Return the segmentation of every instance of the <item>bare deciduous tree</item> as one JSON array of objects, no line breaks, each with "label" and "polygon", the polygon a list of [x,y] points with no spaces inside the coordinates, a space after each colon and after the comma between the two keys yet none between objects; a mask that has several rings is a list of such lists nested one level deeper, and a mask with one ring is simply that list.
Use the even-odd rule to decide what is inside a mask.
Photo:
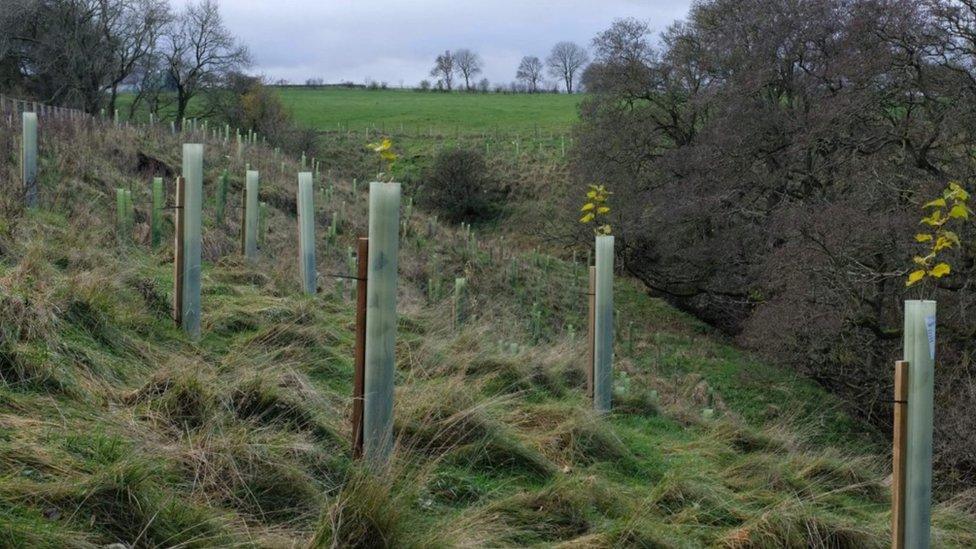
[{"label": "bare deciduous tree", "polygon": [[239,44],[223,23],[217,3],[213,0],[202,0],[198,3],[192,3],[171,23],[163,55],[168,76],[176,91],[176,123],[181,124],[191,100],[203,90],[215,88],[227,74],[236,72],[250,64],[250,56],[246,47]]},{"label": "bare deciduous tree", "polygon": [[529,92],[534,93],[538,91],[539,85],[543,78],[544,67],[540,59],[535,56],[525,56],[522,59],[517,70],[516,78],[525,83]]},{"label": "bare deciduous tree", "polygon": [[430,76],[438,79],[438,82],[442,84],[450,92],[453,88],[453,78],[456,70],[456,61],[451,51],[447,50],[443,54],[436,56],[435,64],[430,72]]},{"label": "bare deciduous tree", "polygon": [[454,61],[457,73],[464,79],[466,90],[472,90],[471,80],[483,71],[483,62],[481,58],[478,54],[471,50],[464,48],[454,51]]},{"label": "bare deciduous tree", "polygon": [[[106,7],[106,13],[101,22],[104,39],[110,50],[113,61],[110,79],[106,86],[109,92],[108,109],[112,113],[116,106],[119,86],[141,66],[149,65],[146,58],[155,54],[159,38],[171,18],[168,0],[124,0],[116,3],[114,8],[110,12]],[[102,6],[110,6],[109,2],[102,0]]]},{"label": "bare deciduous tree", "polygon": [[590,59],[586,49],[572,42],[565,41],[555,44],[546,62],[550,75],[555,78],[560,78],[564,83],[567,93],[573,93],[575,82],[581,72]]},{"label": "bare deciduous tree", "polygon": [[[604,181],[615,192],[614,231],[626,270],[641,278],[652,291],[724,330],[776,362],[798,369],[845,399],[849,409],[887,430],[892,362],[901,356],[902,301],[923,296],[940,301],[935,451],[937,485],[971,484],[976,475],[976,437],[970,413],[976,402],[976,376],[968,365],[974,355],[976,251],[968,244],[951,258],[953,274],[922,290],[905,286],[905,276],[912,268],[922,204],[941,191],[949,180],[974,181],[976,170],[968,153],[976,144],[976,1],[938,0],[705,0],[695,3],[687,20],[667,29],[656,52],[645,23],[620,20],[594,40],[595,62],[585,73],[590,97],[584,101],[575,165],[580,185]],[[976,241],[976,227],[969,224],[959,236],[965,243]]]}]

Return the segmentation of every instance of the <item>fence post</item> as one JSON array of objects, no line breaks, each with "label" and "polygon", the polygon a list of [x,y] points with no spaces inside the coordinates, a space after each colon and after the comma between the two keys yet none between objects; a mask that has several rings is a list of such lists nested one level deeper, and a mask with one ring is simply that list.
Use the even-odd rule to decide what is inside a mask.
[{"label": "fence post", "polygon": [[392,448],[392,420],[394,385],[396,321],[396,289],[397,285],[399,217],[401,190],[399,183],[372,182],[370,186],[369,207],[369,250],[365,352],[363,429],[364,433],[363,454],[376,465],[385,466]]},{"label": "fence post", "polygon": [[183,322],[184,258],[184,225],[183,212],[185,201],[185,187],[182,177],[177,177],[175,187],[175,200],[174,219],[175,231],[174,254],[174,290],[173,317],[177,326],[182,326]]},{"label": "fence post", "polygon": [[897,361],[895,365],[894,384],[892,479],[891,489],[892,493],[892,549],[905,549],[905,514],[904,502],[905,492],[905,454],[907,419],[906,414],[907,410],[909,363],[905,361]]},{"label": "fence post", "polygon": [[298,194],[297,199],[299,242],[299,258],[302,287],[305,294],[315,294],[317,289],[317,278],[314,227],[315,222],[313,196],[314,191],[313,176],[311,172],[299,172],[298,177]]},{"label": "fence post", "polygon": [[356,272],[357,288],[356,319],[354,366],[353,410],[352,416],[353,438],[353,457],[357,459],[363,456],[363,424],[365,369],[365,350],[367,303],[366,298],[368,279],[368,238],[359,237],[357,241],[357,268]]},{"label": "fence post", "polygon": [[243,248],[242,252],[246,259],[253,260],[257,257],[258,210],[259,180],[259,171],[246,170],[245,193],[245,200],[244,225],[242,228],[244,234],[243,241]]},{"label": "fence post", "polygon": [[931,499],[932,479],[932,446],[934,371],[936,324],[936,301],[909,300],[905,302],[904,358],[910,365],[908,377],[907,428],[907,450],[905,462],[905,547],[926,549],[930,546]]},{"label": "fence post", "polygon": [[586,369],[587,381],[587,396],[592,399],[594,395],[594,376],[595,354],[595,332],[596,328],[595,323],[596,267],[588,266],[588,290],[587,294],[588,308],[588,335],[587,340],[588,348]]},{"label": "fence post", "polygon": [[613,283],[614,237],[609,235],[598,235],[596,239],[596,254],[595,261],[596,273],[594,351],[594,406],[597,411],[606,412],[610,411],[613,382],[612,364],[613,360]]},{"label": "fence post", "polygon": [[150,235],[150,243],[152,248],[158,247],[161,241],[162,227],[162,219],[164,204],[163,178],[159,177],[154,177],[152,184],[152,205],[150,225],[151,234]]},{"label": "fence post", "polygon": [[33,112],[22,112],[22,135],[21,158],[22,180],[26,195],[26,207],[31,208],[36,208],[38,204],[37,174],[38,150],[38,121],[37,114]]},{"label": "fence post", "polygon": [[191,338],[198,338],[200,334],[201,313],[200,308],[201,284],[201,220],[202,198],[203,160],[203,144],[183,144],[184,205],[182,210],[184,219],[183,306],[183,328]]}]

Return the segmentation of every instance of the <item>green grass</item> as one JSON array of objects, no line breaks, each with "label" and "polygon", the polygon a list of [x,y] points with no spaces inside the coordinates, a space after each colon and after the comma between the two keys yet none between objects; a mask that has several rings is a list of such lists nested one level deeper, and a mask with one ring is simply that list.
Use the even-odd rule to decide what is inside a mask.
[{"label": "green grass", "polygon": [[349,130],[360,132],[366,127],[389,133],[405,133],[409,135],[464,135],[489,134],[533,136],[537,133],[547,135],[568,133],[578,116],[577,107],[583,95],[548,94],[426,93],[404,90],[372,90],[337,88],[310,89],[294,88],[276,88],[277,93],[299,124],[325,131]]},{"label": "green grass", "polygon": [[[597,416],[583,394],[585,341],[567,327],[584,325],[583,266],[515,246],[510,257],[498,258],[500,243],[491,232],[478,233],[482,246],[473,246],[457,228],[433,222],[435,237],[428,236],[426,212],[416,212],[401,243],[395,422],[399,447],[389,471],[374,472],[349,458],[354,301],[342,282],[324,276],[317,296],[300,295],[293,251],[295,219],[287,201],[275,199],[294,196],[294,159],[282,174],[271,152],[258,146],[240,160],[218,144],[208,142],[203,309],[204,337],[194,343],[172,326],[166,306],[172,278],[170,245],[148,251],[141,214],[134,244],[117,245],[110,194],[118,182],[142,177],[133,171],[139,153],[178,167],[178,138],[131,129],[107,129],[110,139],[78,130],[67,139],[44,133],[42,151],[60,150],[62,158],[41,155],[52,191],[40,212],[11,215],[0,234],[0,546],[87,547],[119,542],[138,546],[549,547],[563,543],[577,547],[886,547],[889,502],[884,484],[886,447],[864,437],[825,390],[736,349],[702,324],[647,296],[635,282],[621,277],[614,286],[618,316],[614,389],[615,413]],[[239,259],[238,216],[232,211],[225,226],[212,222],[213,181],[226,166],[231,172],[229,204],[239,203],[244,161],[262,172],[262,198],[269,198],[268,234],[257,263]],[[343,204],[345,214],[336,239],[320,239],[321,273],[345,273],[345,250],[366,228],[366,193],[341,180],[319,183],[335,191],[331,203],[316,202],[320,218]],[[971,547],[976,541],[976,522],[962,504],[942,503],[934,509],[934,546]],[[450,296],[425,299],[428,279],[450,280],[465,272],[475,315],[460,331],[450,327]],[[140,214],[147,189],[139,186],[133,194]],[[15,162],[6,159],[0,170],[16,170]]]}]

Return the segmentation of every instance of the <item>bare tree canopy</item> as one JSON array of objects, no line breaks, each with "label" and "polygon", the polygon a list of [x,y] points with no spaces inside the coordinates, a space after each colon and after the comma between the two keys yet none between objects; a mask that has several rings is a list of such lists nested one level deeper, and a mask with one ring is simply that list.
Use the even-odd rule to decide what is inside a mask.
[{"label": "bare tree canopy", "polygon": [[[976,176],[970,153],[976,146],[976,3],[934,0],[706,0],[696,3],[686,21],[669,27],[655,51],[646,23],[620,20],[594,40],[595,61],[584,77],[591,95],[584,103],[575,163],[581,185],[605,182],[616,194],[614,229],[626,268],[656,293],[721,328],[777,362],[797,368],[844,397],[852,409],[887,429],[892,362],[900,357],[902,302],[923,294],[904,283],[917,249],[920,207],[954,179],[971,185]],[[953,251],[952,276],[937,280],[924,294],[939,301],[936,449],[937,481],[944,486],[976,477],[976,434],[971,427],[976,377],[968,363],[976,351],[974,332],[976,249],[968,245]],[[970,225],[958,236],[966,243],[976,242],[976,230]]]},{"label": "bare tree canopy", "polygon": [[481,57],[476,53],[468,49],[459,49],[454,52],[454,62],[457,72],[464,80],[466,90],[472,90],[471,80],[483,71],[483,63]]},{"label": "bare tree canopy", "polygon": [[590,59],[586,49],[572,42],[565,41],[555,44],[546,62],[549,72],[552,77],[561,79],[565,86],[567,93],[573,93],[576,80]]},{"label": "bare tree canopy", "polygon": [[214,0],[202,0],[198,3],[192,3],[170,24],[166,43],[164,47],[163,56],[167,74],[176,91],[176,119],[179,124],[185,115],[189,103],[201,90],[217,86],[226,75],[239,71],[250,64],[250,56],[246,47],[239,44],[223,23],[217,4]]},{"label": "bare tree canopy", "polygon": [[526,56],[522,58],[516,73],[516,78],[525,84],[529,93],[534,93],[538,91],[539,85],[542,80],[544,68],[540,59],[535,56]]},{"label": "bare tree canopy", "polygon": [[430,76],[438,79],[439,82],[443,84],[447,91],[453,90],[453,79],[456,69],[456,61],[451,51],[447,50],[443,54],[436,56],[435,64],[430,72]]}]

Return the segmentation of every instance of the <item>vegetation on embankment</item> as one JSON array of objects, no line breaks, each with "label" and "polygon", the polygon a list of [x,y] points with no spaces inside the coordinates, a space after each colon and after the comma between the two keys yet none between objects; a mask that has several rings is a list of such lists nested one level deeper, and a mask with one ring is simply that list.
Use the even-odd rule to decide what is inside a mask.
[{"label": "vegetation on embankment", "polygon": [[[376,477],[348,458],[353,302],[346,284],[327,275],[348,273],[347,248],[366,227],[366,190],[347,181],[321,181],[317,201],[321,291],[314,298],[299,295],[296,273],[294,199],[297,164],[256,146],[236,160],[233,147],[207,143],[202,340],[192,343],[168,320],[172,247],[148,251],[145,213],[150,174],[165,175],[170,193],[182,138],[163,132],[41,121],[42,208],[25,213],[16,201],[14,127],[0,132],[0,173],[4,174],[0,247],[0,546],[83,547],[116,542],[140,546],[404,546],[885,547],[888,541],[885,447],[842,413],[833,399],[814,385],[735,351],[703,325],[646,296],[631,280],[619,279],[615,413],[595,417],[583,396],[583,267],[439,224],[415,209],[401,246],[396,432],[399,448],[390,471]],[[238,258],[239,211],[231,210],[224,225],[214,222],[212,203],[215,178],[227,167],[231,178],[231,204],[239,204],[245,161],[262,173],[262,197],[271,211],[259,262],[249,266]],[[964,498],[939,504],[935,514],[936,545],[963,547],[976,544],[976,523]],[[138,212],[134,243],[119,244],[114,225],[113,189],[131,185]],[[450,330],[448,286],[454,276],[468,276],[474,317],[459,333]],[[334,211],[341,216],[337,238],[323,238]]]}]

